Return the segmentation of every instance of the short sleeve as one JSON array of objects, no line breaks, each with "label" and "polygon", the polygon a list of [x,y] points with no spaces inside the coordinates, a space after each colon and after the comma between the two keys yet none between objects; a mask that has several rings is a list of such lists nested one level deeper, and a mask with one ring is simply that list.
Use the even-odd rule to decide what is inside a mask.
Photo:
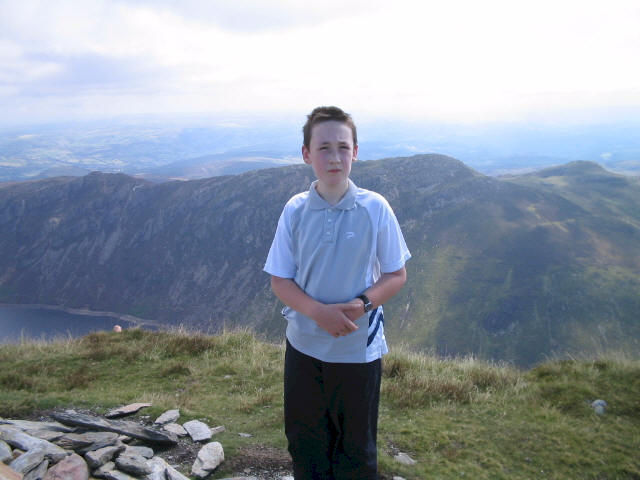
[{"label": "short sleeve", "polygon": [[383,199],[383,204],[380,213],[377,238],[377,255],[380,266],[381,273],[388,273],[396,271],[402,268],[411,255],[406,244],[398,222],[394,213],[387,201]]},{"label": "short sleeve", "polygon": [[297,271],[292,248],[291,225],[291,209],[288,203],[283,210],[279,219],[275,235],[263,270],[271,275],[283,278],[294,278]]}]

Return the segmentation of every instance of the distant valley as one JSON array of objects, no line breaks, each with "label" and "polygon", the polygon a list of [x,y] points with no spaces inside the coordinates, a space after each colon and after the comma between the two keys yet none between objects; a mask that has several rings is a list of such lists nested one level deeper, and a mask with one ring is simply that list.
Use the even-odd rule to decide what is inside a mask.
[{"label": "distant valley", "polygon": [[[94,171],[121,173],[158,182],[174,180],[188,180],[240,173],[251,170],[301,163],[300,146],[302,142],[299,124],[290,119],[250,117],[252,118],[116,119],[109,121],[0,128],[0,182],[31,180],[61,176],[82,176]],[[551,126],[517,125],[470,126],[388,122],[364,122],[359,131],[360,160],[372,160],[435,152],[457,158],[477,171],[487,175],[519,174],[574,161],[594,161],[617,173],[640,176],[640,126],[632,123],[566,127],[559,129]]]},{"label": "distant valley", "polygon": [[[615,349],[639,352],[640,324],[637,319],[640,303],[640,180],[609,172],[592,162],[576,162],[531,173],[497,178],[482,175],[453,158],[436,154],[355,163],[352,176],[356,184],[385,194],[397,214],[413,256],[408,265],[409,283],[389,305],[386,328],[391,342],[402,342],[418,349],[448,355],[469,354],[528,365],[556,354],[580,354]],[[283,205],[290,196],[309,187],[313,172],[304,164],[195,180],[157,183],[121,174],[92,173],[83,177],[65,177],[0,185],[0,303],[48,304],[130,314],[174,325],[183,324],[208,331],[244,324],[271,338],[282,338],[284,326],[279,303],[270,291],[262,267]]]}]

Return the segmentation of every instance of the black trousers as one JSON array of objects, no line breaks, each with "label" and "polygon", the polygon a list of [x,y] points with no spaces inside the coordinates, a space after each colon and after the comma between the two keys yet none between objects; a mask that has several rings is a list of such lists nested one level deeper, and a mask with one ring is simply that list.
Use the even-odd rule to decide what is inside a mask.
[{"label": "black trousers", "polygon": [[289,451],[292,457],[295,480],[377,480],[377,453],[376,442],[381,373],[381,360],[365,363],[330,363],[321,361],[297,351],[287,342],[284,375],[284,399],[285,431],[289,445]]}]

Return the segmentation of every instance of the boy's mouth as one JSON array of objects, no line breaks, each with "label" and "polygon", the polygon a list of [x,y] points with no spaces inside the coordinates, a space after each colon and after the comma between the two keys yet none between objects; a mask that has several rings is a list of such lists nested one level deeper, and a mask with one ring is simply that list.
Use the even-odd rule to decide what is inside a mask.
[{"label": "boy's mouth", "polygon": [[330,173],[336,173],[341,171],[341,169],[331,169],[327,171]]}]

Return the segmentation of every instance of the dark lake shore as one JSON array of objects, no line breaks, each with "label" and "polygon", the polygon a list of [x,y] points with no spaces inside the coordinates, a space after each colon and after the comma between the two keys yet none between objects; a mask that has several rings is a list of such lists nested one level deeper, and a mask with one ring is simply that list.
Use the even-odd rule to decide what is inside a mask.
[{"label": "dark lake shore", "polygon": [[98,312],[85,309],[72,309],[58,306],[42,305],[30,305],[0,304],[0,343],[18,343],[22,339],[51,340],[55,338],[74,338],[98,331],[112,331],[115,325],[120,325],[123,329],[135,327],[140,327],[148,329],[157,329],[159,326],[148,320],[140,319],[132,316],[119,314],[111,312]]}]

